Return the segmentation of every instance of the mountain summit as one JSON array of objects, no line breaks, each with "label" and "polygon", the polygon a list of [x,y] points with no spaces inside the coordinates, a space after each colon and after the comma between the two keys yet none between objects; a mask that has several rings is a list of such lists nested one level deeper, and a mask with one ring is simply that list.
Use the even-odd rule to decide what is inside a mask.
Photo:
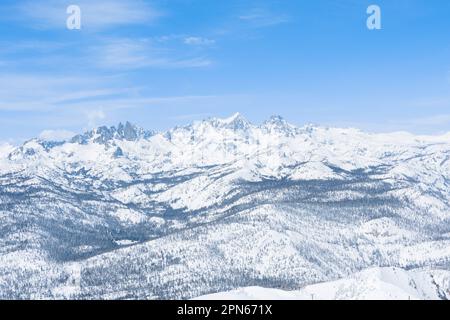
[{"label": "mountain summit", "polygon": [[134,125],[127,121],[125,124],[119,123],[118,127],[109,127],[103,126],[80,135],[75,136],[70,142],[75,143],[85,144],[91,141],[104,144],[114,139],[121,140],[132,141],[136,141],[140,139],[147,139],[155,134],[154,132],[145,130],[141,128]]}]

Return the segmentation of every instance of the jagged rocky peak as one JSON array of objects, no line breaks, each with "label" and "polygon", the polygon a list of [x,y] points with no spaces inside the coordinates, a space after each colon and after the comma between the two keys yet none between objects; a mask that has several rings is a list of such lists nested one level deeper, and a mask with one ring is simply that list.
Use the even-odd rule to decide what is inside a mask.
[{"label": "jagged rocky peak", "polygon": [[124,156],[123,150],[119,147],[117,147],[113,155],[115,159],[116,158],[119,158]]},{"label": "jagged rocky peak", "polygon": [[125,124],[121,123],[120,122],[117,128],[117,136],[121,139],[130,141],[134,141],[139,139],[140,138],[147,138],[155,133],[151,132],[150,132],[143,129],[134,125],[127,121]]},{"label": "jagged rocky peak", "polygon": [[145,130],[127,121],[125,124],[121,123],[116,127],[112,126],[113,127],[102,126],[87,132],[81,135],[76,136],[70,141],[73,143],[77,143],[84,144],[90,141],[103,144],[115,139],[119,140],[136,141],[140,139],[147,139],[154,135],[154,132],[152,131]]},{"label": "jagged rocky peak", "polygon": [[[258,127],[252,125],[248,120],[239,113],[235,113],[235,114],[228,118],[223,119],[215,118],[210,119],[203,122],[209,124],[217,128],[222,128],[229,129],[235,131],[246,131],[253,127],[256,128]],[[259,128],[268,133],[275,133],[282,134],[287,136],[291,136],[296,134],[299,129],[295,126],[290,124],[282,117],[278,115],[275,115],[269,118],[271,119],[265,121]]]},{"label": "jagged rocky peak", "polygon": [[273,127],[282,128],[289,126],[289,125],[286,120],[282,117],[278,115],[274,115],[269,118],[270,119],[263,123],[263,126],[269,127]]},{"label": "jagged rocky peak", "polygon": [[284,118],[278,115],[274,115],[270,117],[270,119],[264,122],[261,127],[264,130],[269,133],[281,133],[288,136],[294,135],[298,130],[298,128],[293,125],[289,124]]},{"label": "jagged rocky peak", "polygon": [[212,118],[205,121],[217,128],[222,128],[229,129],[237,131],[238,130],[246,130],[250,128],[251,127],[251,123],[244,117],[239,113],[235,113],[235,114],[228,118],[223,119],[217,118]]}]

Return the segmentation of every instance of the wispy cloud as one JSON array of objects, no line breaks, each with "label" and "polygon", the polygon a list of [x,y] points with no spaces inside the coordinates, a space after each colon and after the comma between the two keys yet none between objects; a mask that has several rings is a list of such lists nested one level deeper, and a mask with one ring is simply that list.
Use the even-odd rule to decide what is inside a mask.
[{"label": "wispy cloud", "polygon": [[24,118],[40,119],[33,123],[47,124],[46,128],[60,129],[56,126],[66,127],[79,124],[91,128],[103,123],[123,110],[123,114],[127,114],[127,109],[151,109],[158,110],[158,108],[186,108],[199,105],[214,105],[223,98],[217,96],[203,95],[188,95],[155,97],[144,88],[134,87],[123,87],[127,80],[120,76],[105,77],[92,75],[74,76],[65,76],[25,74],[5,74],[0,76],[0,122],[8,121],[7,125],[22,125]]},{"label": "wispy cloud", "polygon": [[21,40],[19,41],[10,42],[4,41],[0,41],[0,54],[4,55],[11,54],[24,53],[32,51],[34,53],[46,53],[44,54],[68,47],[67,43],[63,43],[55,41],[41,40],[40,41],[36,40]]},{"label": "wispy cloud", "polygon": [[44,29],[51,28],[65,28],[67,16],[66,10],[68,6],[75,3],[81,8],[82,20],[82,29],[91,30],[107,29],[113,27],[127,25],[147,24],[152,22],[162,15],[160,12],[143,0],[97,0],[93,1],[89,0],[79,0],[75,1],[59,0],[47,0],[45,1],[30,1],[22,2],[18,7],[19,12],[21,17],[28,20],[35,27]]},{"label": "wispy cloud", "polygon": [[111,69],[138,69],[155,67],[160,68],[191,68],[206,67],[211,65],[212,61],[203,57],[181,57],[171,56],[167,49],[155,47],[150,39],[109,39],[109,40],[93,49],[94,58],[93,61],[96,61],[99,67]]},{"label": "wispy cloud", "polygon": [[[102,72],[107,70],[118,71],[151,68],[160,68],[171,69],[208,67],[213,64],[212,60],[206,56],[205,50],[199,51],[194,48],[181,50],[176,46],[171,47],[167,44],[152,38],[106,38],[99,36],[86,43],[73,42],[62,44],[51,42],[24,41],[19,43],[3,42],[0,51],[0,65],[16,73],[20,69],[30,71],[37,68],[47,72],[60,70],[62,65],[66,70],[85,71],[95,71]],[[212,41],[201,38],[193,38],[186,41],[191,45],[196,47],[212,43]]]},{"label": "wispy cloud", "polygon": [[97,126],[98,122],[103,120],[106,118],[106,114],[101,107],[100,109],[90,109],[84,110],[85,115],[87,118],[89,127],[92,128]]},{"label": "wispy cloud", "polygon": [[192,37],[187,37],[184,39],[184,43],[188,45],[205,46],[211,45],[215,44],[215,40],[210,39],[201,37],[194,37],[190,36]]},{"label": "wispy cloud", "polygon": [[249,11],[245,13],[238,16],[239,20],[243,22],[247,23],[254,27],[268,27],[286,23],[290,21],[290,17],[285,14],[280,14],[274,13],[267,9],[263,8],[254,8]]},{"label": "wispy cloud", "polygon": [[37,110],[44,111],[52,109],[65,104],[74,103],[78,103],[83,100],[87,100],[96,101],[100,99],[110,98],[133,91],[133,88],[121,88],[116,85],[113,79],[108,77],[94,76],[65,76],[29,74],[4,74],[0,76],[0,95],[2,99],[0,102],[0,110],[10,110],[14,111]]},{"label": "wispy cloud", "polygon": [[225,97],[210,95],[196,95],[198,96],[190,95],[184,96],[172,96],[158,97],[144,96],[135,98],[130,96],[119,98],[104,99],[97,101],[85,101],[81,103],[77,103],[67,104],[66,107],[83,111],[86,115],[91,114],[87,111],[93,111],[94,116],[104,114],[106,117],[106,112],[128,109],[148,108],[166,106],[181,106],[187,104],[193,104],[201,102],[213,102],[224,98]]}]

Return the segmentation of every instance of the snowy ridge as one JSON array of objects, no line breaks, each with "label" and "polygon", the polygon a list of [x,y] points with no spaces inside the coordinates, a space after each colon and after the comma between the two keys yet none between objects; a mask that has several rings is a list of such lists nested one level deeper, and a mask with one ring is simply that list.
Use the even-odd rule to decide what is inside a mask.
[{"label": "snowy ridge", "polygon": [[13,150],[14,148],[13,146],[7,143],[1,143],[0,141],[0,159],[7,157]]},{"label": "snowy ridge", "polygon": [[287,291],[257,287],[240,288],[229,292],[218,293],[199,297],[193,300],[430,300],[446,300],[450,298],[450,291],[443,288],[450,288],[450,271],[433,273],[428,271],[406,271],[402,269],[392,268],[372,268],[347,278],[336,281],[317,284],[308,286],[298,291]]},{"label": "snowy ridge", "polygon": [[[277,115],[259,125],[252,124],[238,113],[227,119],[212,118],[159,133],[142,129],[129,123],[98,128],[64,141],[31,140],[16,148],[0,147],[0,298],[149,298],[158,299],[191,298],[209,293],[254,286],[297,290],[311,284],[343,278],[369,268],[387,266],[408,269],[450,270],[450,135],[434,136],[417,136],[405,133],[371,134],[355,129],[328,128],[310,125],[298,128]],[[70,279],[79,279],[76,289]]]}]

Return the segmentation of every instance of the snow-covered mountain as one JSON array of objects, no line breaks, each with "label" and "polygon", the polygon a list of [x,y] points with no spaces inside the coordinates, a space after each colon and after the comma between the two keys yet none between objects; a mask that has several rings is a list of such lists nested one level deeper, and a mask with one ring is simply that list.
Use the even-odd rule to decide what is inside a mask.
[{"label": "snow-covered mountain", "polygon": [[7,156],[14,148],[13,146],[8,143],[1,143],[0,141],[0,158]]},{"label": "snow-covered mountain", "polygon": [[64,141],[30,140],[19,147],[0,150],[0,298],[191,298],[211,293],[252,286],[294,290],[319,282],[336,280],[370,267],[395,267],[426,270],[450,270],[450,134],[439,136],[416,136],[408,133],[370,134],[354,129],[328,128],[310,125],[299,128],[288,123],[280,117],[273,117],[260,125],[253,125],[237,113],[228,119],[210,119],[159,133],[142,129],[128,123],[112,127],[101,127]]},{"label": "snow-covered mountain", "polygon": [[199,297],[195,300],[438,300],[443,299],[448,300],[450,297],[450,292],[446,291],[441,288],[450,288],[450,271],[406,271],[402,269],[394,268],[371,268],[347,278],[308,286],[297,291],[287,291],[276,289],[253,287],[242,288],[227,292],[219,293]]}]

